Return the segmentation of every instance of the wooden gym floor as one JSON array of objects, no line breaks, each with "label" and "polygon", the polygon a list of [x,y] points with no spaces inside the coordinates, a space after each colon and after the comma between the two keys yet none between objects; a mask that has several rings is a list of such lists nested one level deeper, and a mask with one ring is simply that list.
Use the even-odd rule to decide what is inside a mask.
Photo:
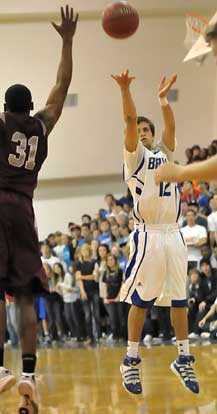
[{"label": "wooden gym floor", "polygon": [[[125,352],[125,348],[110,348],[76,349],[43,349],[38,351],[38,365],[37,372],[40,397],[40,414],[184,414],[217,414],[217,345],[209,345],[205,346],[195,346],[192,351],[196,358],[195,366],[201,389],[199,396],[186,391],[177,378],[170,372],[169,365],[176,356],[176,346],[165,346],[148,348],[140,347],[140,355],[143,360],[142,364],[143,378],[143,395],[138,397],[131,396],[123,389],[119,372],[119,366]],[[15,386],[13,390],[0,396],[0,414],[17,414],[18,399]],[[20,366],[20,353],[16,351],[6,351],[6,358],[7,365],[19,378]]]}]

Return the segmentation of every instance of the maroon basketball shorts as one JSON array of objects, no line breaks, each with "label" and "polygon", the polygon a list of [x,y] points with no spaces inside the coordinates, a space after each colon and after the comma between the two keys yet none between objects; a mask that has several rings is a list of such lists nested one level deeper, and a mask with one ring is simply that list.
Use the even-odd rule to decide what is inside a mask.
[{"label": "maroon basketball shorts", "polygon": [[15,295],[17,289],[23,289],[30,288],[34,294],[40,294],[44,292],[49,292],[47,278],[42,265],[37,234],[34,223],[34,212],[31,200],[24,195],[14,192],[6,190],[0,190],[0,288],[3,288],[9,294]]}]

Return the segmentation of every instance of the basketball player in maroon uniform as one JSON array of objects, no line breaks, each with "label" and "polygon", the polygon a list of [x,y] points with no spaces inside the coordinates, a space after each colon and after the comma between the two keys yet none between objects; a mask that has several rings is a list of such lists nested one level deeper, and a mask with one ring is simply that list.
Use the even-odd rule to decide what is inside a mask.
[{"label": "basketball player in maroon uniform", "polygon": [[38,174],[47,155],[47,138],[60,117],[72,76],[72,45],[78,19],[78,15],[73,16],[73,10],[66,6],[65,10],[61,7],[61,25],[52,24],[62,38],[62,54],[57,76],[57,81],[48,98],[45,108],[31,117],[30,112],[33,108],[31,93],[25,85],[13,85],[5,92],[5,112],[0,114],[0,322],[0,392],[6,391],[15,384],[15,378],[9,371],[4,368],[4,343],[6,323],[4,296],[4,292],[14,295],[18,310],[20,343],[22,351],[23,372],[18,385],[18,391],[21,397],[19,413],[30,413],[34,409],[37,413],[37,404],[35,378],[37,324],[32,295],[48,291],[48,286],[40,257],[37,235],[34,224],[34,214],[32,204],[33,193],[37,183]]}]

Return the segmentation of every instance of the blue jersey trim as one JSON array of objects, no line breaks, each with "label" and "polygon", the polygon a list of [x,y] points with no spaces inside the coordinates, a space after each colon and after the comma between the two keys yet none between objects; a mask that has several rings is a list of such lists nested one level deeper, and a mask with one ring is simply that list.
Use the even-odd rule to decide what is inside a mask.
[{"label": "blue jersey trim", "polygon": [[149,301],[145,301],[141,299],[137,291],[138,290],[135,290],[131,297],[132,304],[135,306],[142,308],[146,308],[148,309],[152,307],[156,299],[156,298],[153,299]]},{"label": "blue jersey trim", "polygon": [[[179,200],[178,212],[177,213],[176,222],[178,222],[181,212],[181,197]],[[175,186],[175,193],[176,205],[177,207],[177,186]]]},{"label": "blue jersey trim", "polygon": [[144,182],[136,176],[134,175],[131,177],[137,179],[137,181],[143,185],[144,185]]},{"label": "blue jersey trim", "polygon": [[132,212],[137,221],[140,223],[140,220],[137,216],[135,212],[135,211],[134,207]]},{"label": "blue jersey trim", "polygon": [[187,299],[183,299],[185,300],[172,300],[172,307],[181,308],[186,307],[188,306],[187,301]]},{"label": "blue jersey trim", "polygon": [[[126,300],[133,285],[136,277],[141,265],[143,260],[145,256],[147,243],[147,231],[145,234],[145,238],[144,249],[143,254],[138,267],[136,271],[132,282],[125,297],[123,301],[127,301]],[[131,266],[130,273],[132,269],[132,268]],[[128,276],[129,278],[129,275]]]},{"label": "blue jersey trim", "polygon": [[145,159],[144,155],[143,158],[140,164],[134,174],[133,173],[134,176],[138,174],[138,173],[142,168],[144,164]]},{"label": "blue jersey trim", "polygon": [[136,187],[136,193],[139,195],[141,195],[142,191],[143,190],[138,187]]},{"label": "blue jersey trim", "polygon": [[135,249],[134,254],[131,261],[127,267],[126,270],[125,277],[126,281],[128,277],[129,277],[133,267],[134,267],[135,263],[136,263],[136,259],[138,252],[138,240],[139,232],[137,229],[134,234],[133,240],[134,240]]}]

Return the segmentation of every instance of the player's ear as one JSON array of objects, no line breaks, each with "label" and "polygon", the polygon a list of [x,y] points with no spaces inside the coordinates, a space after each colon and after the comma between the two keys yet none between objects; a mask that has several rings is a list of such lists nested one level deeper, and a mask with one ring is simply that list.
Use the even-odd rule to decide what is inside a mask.
[{"label": "player's ear", "polygon": [[7,110],[7,106],[5,102],[4,104],[4,112],[8,111]]},{"label": "player's ear", "polygon": [[34,103],[32,101],[30,105],[30,110],[33,110],[34,108]]}]

